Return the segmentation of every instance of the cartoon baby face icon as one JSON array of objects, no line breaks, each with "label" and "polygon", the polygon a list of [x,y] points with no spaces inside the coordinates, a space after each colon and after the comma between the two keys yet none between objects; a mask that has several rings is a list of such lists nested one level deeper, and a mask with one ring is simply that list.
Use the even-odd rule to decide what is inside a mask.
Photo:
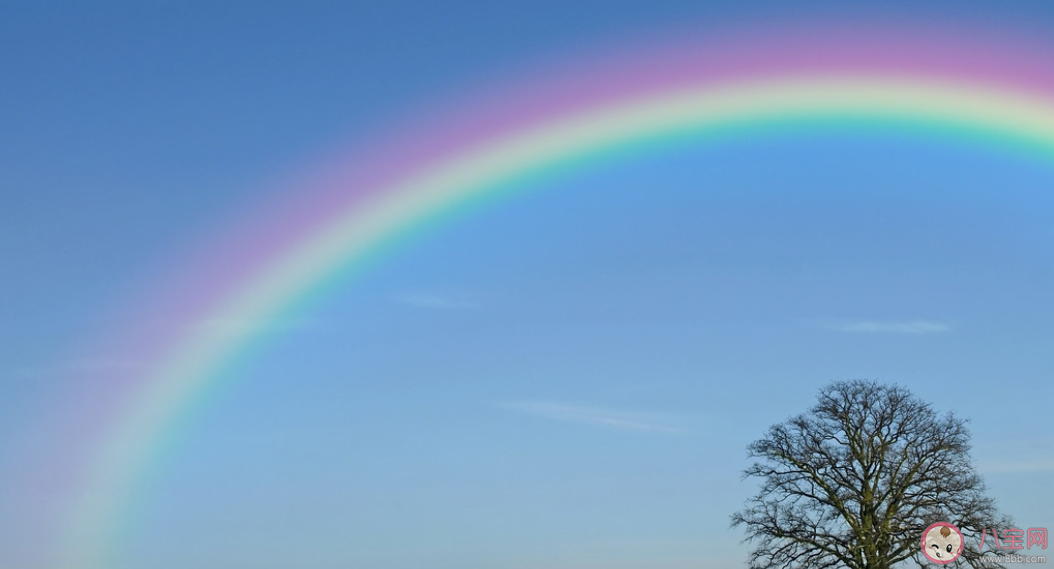
[{"label": "cartoon baby face icon", "polygon": [[953,562],[961,555],[963,548],[963,537],[958,528],[948,522],[938,522],[929,526],[923,534],[921,545],[923,554],[929,561],[939,564],[945,564]]}]

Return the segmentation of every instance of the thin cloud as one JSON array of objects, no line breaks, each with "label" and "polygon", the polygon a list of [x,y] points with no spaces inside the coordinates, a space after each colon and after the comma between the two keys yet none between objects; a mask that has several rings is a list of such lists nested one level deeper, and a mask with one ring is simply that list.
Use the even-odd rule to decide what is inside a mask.
[{"label": "thin cloud", "polygon": [[547,419],[585,424],[612,429],[670,434],[680,434],[683,430],[670,424],[670,418],[659,415],[572,405],[564,403],[552,402],[523,401],[502,404],[501,407]]},{"label": "thin cloud", "polygon": [[1016,473],[1037,472],[1054,471],[1054,458],[1039,459],[1020,461],[986,461],[980,462],[977,466],[977,470],[982,473],[988,474],[1005,473]]},{"label": "thin cloud", "polygon": [[426,293],[403,293],[395,296],[394,300],[398,303],[409,306],[418,308],[438,310],[469,310],[481,308],[478,303],[462,298]]},{"label": "thin cloud", "polygon": [[94,358],[85,358],[73,361],[68,364],[68,368],[73,371],[99,371],[122,370],[134,369],[140,365],[138,361],[128,359],[105,357],[96,357]]},{"label": "thin cloud", "polygon": [[1034,432],[1016,437],[1012,440],[990,439],[980,439],[974,445],[978,471],[985,473],[1021,473],[1054,471],[1054,439]]},{"label": "thin cloud", "polygon": [[133,360],[108,357],[86,357],[44,366],[18,368],[12,371],[15,376],[26,378],[37,378],[65,374],[86,374],[102,372],[116,372],[132,370],[140,366],[140,362]]},{"label": "thin cloud", "polygon": [[916,320],[918,321],[895,322],[863,321],[839,325],[834,328],[839,331],[849,333],[880,333],[917,335],[949,332],[952,328],[949,324],[933,321]]},{"label": "thin cloud", "polygon": [[198,325],[202,330],[211,333],[230,336],[242,336],[259,333],[284,332],[306,329],[313,325],[314,321],[304,318],[294,320],[280,321],[264,319],[246,319],[223,317],[215,317],[203,320]]}]

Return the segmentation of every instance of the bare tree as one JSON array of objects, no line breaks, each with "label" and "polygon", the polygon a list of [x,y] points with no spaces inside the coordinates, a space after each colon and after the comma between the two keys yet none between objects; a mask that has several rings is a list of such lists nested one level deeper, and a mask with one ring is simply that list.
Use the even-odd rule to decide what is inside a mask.
[{"label": "bare tree", "polygon": [[[755,545],[748,562],[751,569],[813,569],[843,567],[854,569],[888,569],[902,563],[924,563],[920,545],[923,531],[933,522],[944,521],[954,524],[967,536],[978,535],[987,528],[1013,528],[1010,521],[996,512],[993,500],[985,495],[983,480],[974,472],[969,455],[969,434],[964,421],[950,413],[941,417],[927,404],[902,387],[857,380],[831,384],[820,391],[817,404],[808,412],[771,427],[766,436],[747,447],[751,458],[760,459],[744,471],[744,476],[762,479],[760,492],[747,501],[745,509],[732,516],[732,526],[746,527],[748,541]],[[998,567],[980,560],[982,554],[974,543],[967,543],[953,566]]]}]

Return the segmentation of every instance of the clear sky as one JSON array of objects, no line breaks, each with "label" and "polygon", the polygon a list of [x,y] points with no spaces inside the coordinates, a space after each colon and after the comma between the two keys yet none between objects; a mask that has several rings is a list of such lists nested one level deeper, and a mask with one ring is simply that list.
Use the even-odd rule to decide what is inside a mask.
[{"label": "clear sky", "polygon": [[[1054,301],[1054,163],[1009,150],[898,133],[830,130],[667,146],[567,173],[432,228],[296,315],[199,410],[147,486],[120,544],[121,567],[186,568],[554,569],[740,567],[747,551],[727,520],[757,485],[740,479],[747,445],[772,424],[809,408],[818,388],[832,380],[865,378],[903,384],[938,408],[971,419],[977,465],[1001,507],[1024,527],[1054,526],[1054,382]],[[310,167],[314,160],[427,106],[581,51],[699,26],[701,30],[837,14],[869,17],[865,4],[757,2],[738,10],[709,2],[561,2],[250,2],[4,3],[0,20],[0,467],[11,470],[43,402],[79,370],[128,363],[70,355],[189,243],[211,234],[270,196],[271,181]],[[923,13],[889,2],[884,17],[974,19],[1034,31],[1054,30],[1054,9],[1035,3],[1003,4],[936,2]],[[0,568],[26,554],[17,510],[0,507]]]}]

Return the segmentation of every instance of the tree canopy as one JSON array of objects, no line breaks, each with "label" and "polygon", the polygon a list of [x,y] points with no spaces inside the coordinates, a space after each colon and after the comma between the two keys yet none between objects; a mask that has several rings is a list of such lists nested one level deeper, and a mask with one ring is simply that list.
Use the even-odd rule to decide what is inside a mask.
[{"label": "tree canopy", "polygon": [[[924,562],[920,546],[923,531],[934,522],[951,522],[966,535],[979,535],[987,528],[1012,527],[1010,520],[998,513],[970,459],[970,435],[965,421],[950,413],[941,415],[903,387],[856,380],[830,384],[820,391],[816,405],[807,412],[770,427],[765,437],[750,444],[747,451],[756,461],[744,471],[744,478],[760,478],[761,488],[732,519],[732,527],[745,527],[748,541],[755,546],[749,558],[750,568],[810,569],[842,567],[853,569],[888,569],[901,563]],[[979,549],[970,544],[952,566],[995,567],[981,561]]]}]

